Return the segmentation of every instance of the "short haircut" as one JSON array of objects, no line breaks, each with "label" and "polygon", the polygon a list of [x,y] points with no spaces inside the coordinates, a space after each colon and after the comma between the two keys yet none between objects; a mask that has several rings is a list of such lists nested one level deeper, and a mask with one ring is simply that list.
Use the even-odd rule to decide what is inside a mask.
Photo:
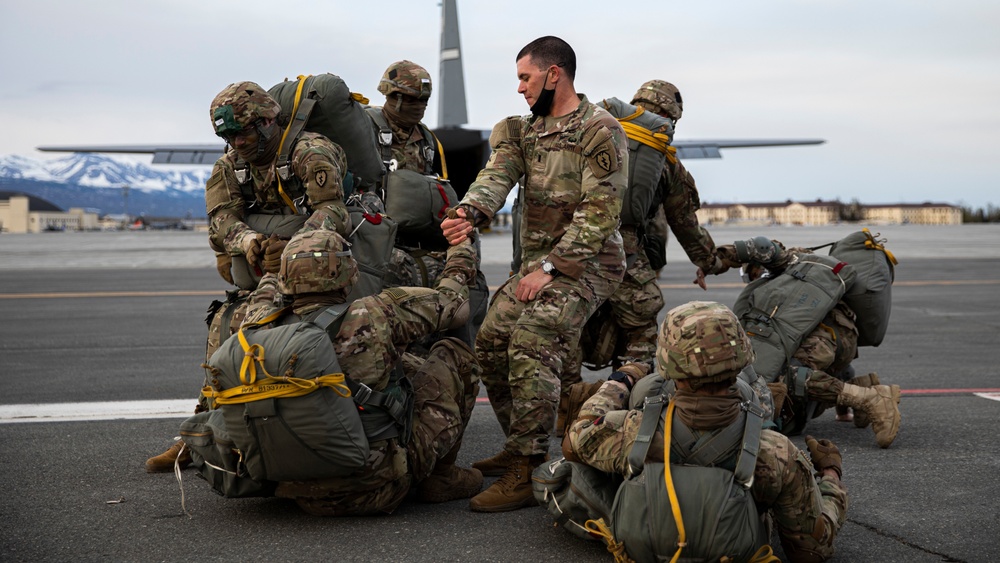
[{"label": "short haircut", "polygon": [[517,55],[515,62],[526,56],[531,56],[533,62],[540,67],[545,68],[553,65],[562,67],[571,80],[575,80],[576,64],[575,53],[570,45],[560,38],[552,36],[544,36],[531,42],[521,49]]}]

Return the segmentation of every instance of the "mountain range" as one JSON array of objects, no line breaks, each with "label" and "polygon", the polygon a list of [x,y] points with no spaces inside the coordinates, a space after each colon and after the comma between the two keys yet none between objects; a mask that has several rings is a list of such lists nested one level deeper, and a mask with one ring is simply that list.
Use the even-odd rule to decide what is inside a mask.
[{"label": "mountain range", "polygon": [[[196,217],[205,215],[205,184],[211,172],[209,167],[185,168],[155,167],[123,157],[94,154],[76,153],[68,156],[49,160],[38,160],[16,155],[0,155],[0,191],[26,193],[46,200],[65,210],[75,207],[89,208],[102,215],[126,213],[135,216],[144,215],[152,217]],[[122,189],[127,186],[127,193]]]}]

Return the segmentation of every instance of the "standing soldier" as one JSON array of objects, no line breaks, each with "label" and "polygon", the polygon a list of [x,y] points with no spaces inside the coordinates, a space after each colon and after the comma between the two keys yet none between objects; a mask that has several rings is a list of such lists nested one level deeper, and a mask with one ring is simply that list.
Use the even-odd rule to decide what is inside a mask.
[{"label": "standing soldier", "polygon": [[[286,241],[308,220],[318,225],[326,224],[346,237],[350,230],[350,219],[344,201],[343,181],[347,170],[346,156],[341,147],[319,134],[302,132],[292,148],[288,165],[279,168],[277,160],[283,129],[277,119],[281,107],[263,88],[252,82],[241,82],[228,85],[212,102],[210,112],[215,133],[226,141],[229,147],[225,155],[217,161],[206,187],[206,205],[209,218],[209,242],[216,255],[219,274],[230,283],[252,290],[261,276],[261,262],[272,242],[271,254],[277,260],[284,245],[275,241],[279,235]],[[266,243],[271,233],[277,236]]]},{"label": "standing soldier", "polygon": [[524,193],[520,229],[521,267],[496,293],[475,343],[490,401],[507,440],[501,453],[473,465],[485,474],[503,476],[469,503],[473,511],[492,512],[507,511],[533,505],[530,472],[544,460],[555,420],[564,360],[578,344],[582,327],[597,308],[616,289],[624,273],[624,255],[618,225],[623,193],[627,186],[628,153],[625,134],[617,120],[575,91],[576,56],[572,48],[560,38],[545,36],[529,43],[516,56],[518,92],[523,95],[533,115],[510,117],[495,125],[490,137],[493,154],[452,217],[440,225],[451,244],[461,243],[477,226],[488,226],[516,183]]}]

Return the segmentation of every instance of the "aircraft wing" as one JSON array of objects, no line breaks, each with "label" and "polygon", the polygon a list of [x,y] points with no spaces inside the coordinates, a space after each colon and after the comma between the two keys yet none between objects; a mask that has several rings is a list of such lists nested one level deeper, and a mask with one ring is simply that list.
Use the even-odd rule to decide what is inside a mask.
[{"label": "aircraft wing", "polygon": [[809,145],[817,145],[826,142],[821,139],[766,139],[724,140],[675,140],[672,144],[677,150],[677,157],[682,160],[700,158],[721,158],[720,149],[727,148],[742,148]]},{"label": "aircraft wing", "polygon": [[152,164],[195,164],[212,165],[224,154],[225,144],[206,143],[205,144],[151,145],[102,145],[80,146],[47,146],[37,147],[38,151],[49,152],[117,153],[128,154],[153,154]]}]

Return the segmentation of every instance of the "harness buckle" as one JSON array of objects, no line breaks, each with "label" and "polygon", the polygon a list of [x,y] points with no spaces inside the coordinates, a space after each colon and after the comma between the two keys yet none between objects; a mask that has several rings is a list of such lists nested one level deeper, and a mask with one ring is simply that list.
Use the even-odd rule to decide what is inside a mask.
[{"label": "harness buckle", "polygon": [[372,389],[363,383],[358,383],[359,388],[354,394],[354,399],[355,403],[363,405],[366,404],[372,393]]}]

